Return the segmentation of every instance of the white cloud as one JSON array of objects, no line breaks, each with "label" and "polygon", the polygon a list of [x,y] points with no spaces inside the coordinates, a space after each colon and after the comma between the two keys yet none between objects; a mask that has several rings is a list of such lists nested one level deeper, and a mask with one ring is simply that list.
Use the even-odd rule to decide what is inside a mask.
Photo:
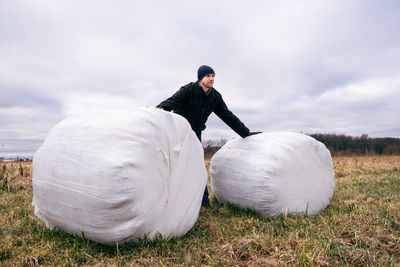
[{"label": "white cloud", "polygon": [[368,104],[387,100],[389,102],[400,97],[400,91],[398,90],[400,87],[400,77],[390,77],[385,79],[370,79],[346,86],[332,89],[325,92],[318,97],[318,101],[324,103],[328,103],[334,101],[344,104],[351,103],[357,104],[358,103],[364,103]]},{"label": "white cloud", "polygon": [[80,113],[93,112],[119,108],[124,109],[140,106],[142,103],[138,100],[122,96],[115,95],[102,93],[85,93],[87,94],[73,95],[69,95],[66,100],[64,107],[64,113],[68,116],[73,114]]}]

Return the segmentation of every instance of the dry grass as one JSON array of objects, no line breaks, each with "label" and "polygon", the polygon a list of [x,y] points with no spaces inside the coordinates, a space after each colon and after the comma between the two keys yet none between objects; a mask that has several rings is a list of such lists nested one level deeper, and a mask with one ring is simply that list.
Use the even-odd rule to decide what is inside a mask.
[{"label": "dry grass", "polygon": [[207,209],[202,208],[198,221],[192,230],[182,238],[138,243],[128,243],[122,246],[107,246],[57,231],[50,231],[33,214],[33,209],[30,203],[32,198],[31,179],[31,163],[0,163],[0,265],[75,265],[112,266],[123,265],[134,266],[139,265],[156,266],[173,265],[188,266],[210,265],[223,266],[290,266],[307,265],[396,266],[400,265],[400,156],[366,156],[362,157],[340,157],[334,158],[337,183],[331,205],[317,216],[281,217],[262,219],[249,210],[243,210],[231,205],[224,205],[213,199],[211,208]]}]

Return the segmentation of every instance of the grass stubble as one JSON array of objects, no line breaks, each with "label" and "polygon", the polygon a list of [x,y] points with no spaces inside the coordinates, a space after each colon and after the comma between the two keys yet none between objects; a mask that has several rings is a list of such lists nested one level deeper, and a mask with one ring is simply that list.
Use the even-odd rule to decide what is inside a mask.
[{"label": "grass stubble", "polygon": [[[42,222],[34,216],[31,204],[32,196],[32,188],[31,184],[32,170],[31,162],[0,162],[0,266],[75,265],[116,266],[154,265],[159,266],[173,265],[190,266],[210,265],[215,266],[333,266],[343,265],[358,266],[399,266],[400,262],[400,156],[363,156],[361,157],[337,157],[333,158],[336,175],[336,186],[333,198],[328,208],[315,216],[289,216],[281,215],[274,218],[261,218],[252,211],[241,209],[233,205],[220,203],[213,197],[211,208],[201,208],[198,220],[193,228],[183,237],[169,240],[157,239],[151,242],[146,240],[115,245],[102,245],[81,237],[71,235],[55,230],[48,230]],[[206,161],[207,170],[210,164]]]}]

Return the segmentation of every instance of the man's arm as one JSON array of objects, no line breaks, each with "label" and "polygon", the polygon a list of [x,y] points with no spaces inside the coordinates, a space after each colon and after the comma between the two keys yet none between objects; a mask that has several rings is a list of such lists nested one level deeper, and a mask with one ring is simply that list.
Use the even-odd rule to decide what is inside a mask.
[{"label": "man's arm", "polygon": [[214,110],[214,113],[222,120],[233,130],[243,138],[249,136],[250,132],[248,128],[229,110],[222,98],[220,96],[217,104]]},{"label": "man's arm", "polygon": [[161,108],[168,111],[175,110],[184,105],[185,101],[189,95],[190,91],[190,88],[183,86],[185,87],[181,87],[179,91],[178,91],[173,95],[167,99],[163,101],[158,105],[157,104],[157,108]]}]

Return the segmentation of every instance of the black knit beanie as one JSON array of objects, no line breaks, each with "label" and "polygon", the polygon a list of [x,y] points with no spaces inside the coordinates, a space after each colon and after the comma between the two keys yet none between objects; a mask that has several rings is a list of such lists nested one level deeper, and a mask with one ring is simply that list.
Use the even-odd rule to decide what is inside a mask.
[{"label": "black knit beanie", "polygon": [[198,80],[199,81],[203,79],[206,75],[211,74],[215,74],[214,70],[210,67],[206,65],[201,65],[203,66],[200,66],[197,72]]}]

